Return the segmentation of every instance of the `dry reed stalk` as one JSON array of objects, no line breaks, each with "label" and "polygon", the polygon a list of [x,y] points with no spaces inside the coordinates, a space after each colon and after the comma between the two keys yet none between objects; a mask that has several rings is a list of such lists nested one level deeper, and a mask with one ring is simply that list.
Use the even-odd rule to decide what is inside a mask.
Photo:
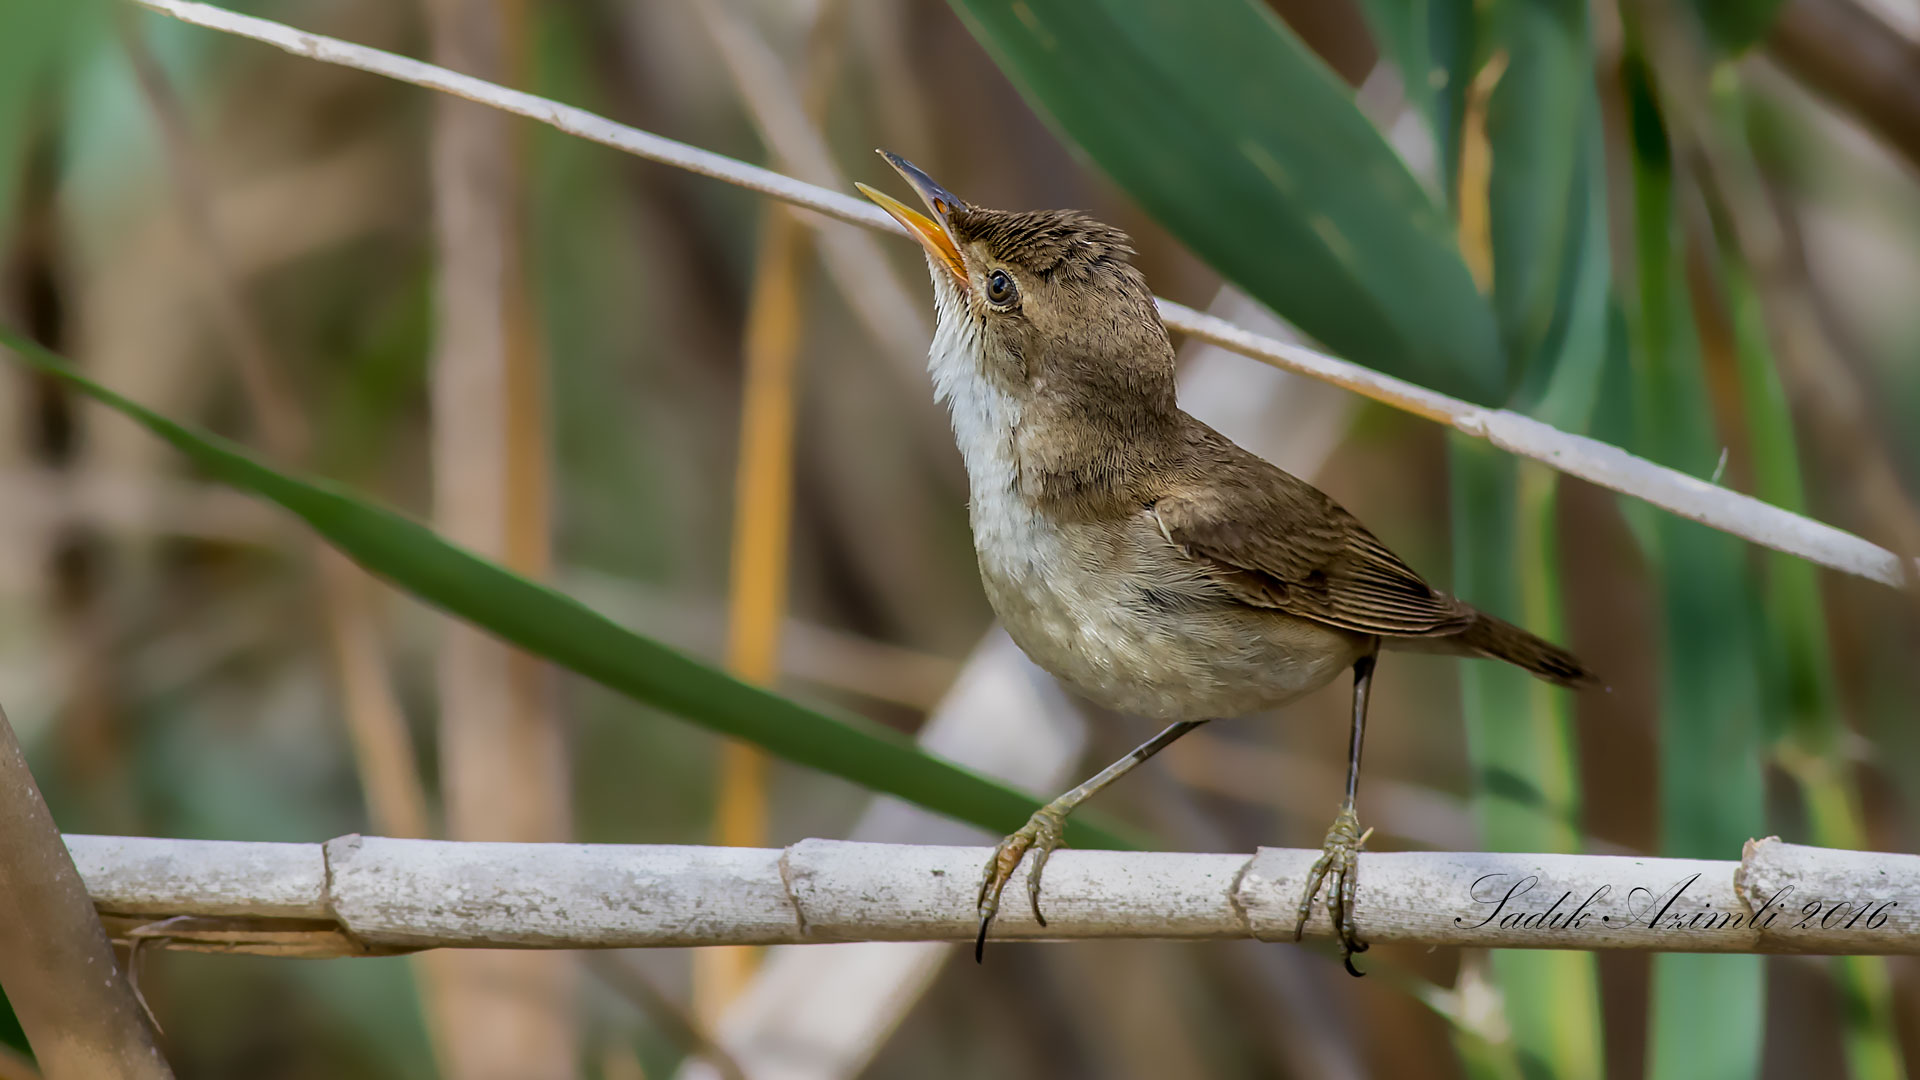
[{"label": "dry reed stalk", "polygon": [[34,780],[9,722],[0,712],[0,984],[47,1080],[170,1080],[173,1074],[159,1050],[131,983],[122,974],[82,880]]},{"label": "dry reed stalk", "polygon": [[[727,668],[744,680],[770,686],[778,677],[780,661],[778,650],[787,599],[793,494],[794,383],[802,320],[799,266],[805,250],[805,235],[784,207],[772,207],[764,214],[762,240],[747,317],[739,453],[735,486]],[[755,848],[766,843],[768,759],[764,751],[735,740],[722,745],[714,836],[719,844]],[[738,993],[752,973],[754,954],[744,950],[713,950],[694,957],[694,1014],[709,1025]]]},{"label": "dry reed stalk", "polygon": [[[548,529],[544,377],[524,278],[515,133],[508,117],[463,102],[443,101],[434,121],[431,170],[438,249],[437,324],[431,380],[435,523],[451,540],[536,578],[546,574]],[[447,619],[439,661],[440,746],[448,835],[468,840],[561,841],[571,835],[566,746],[549,698],[547,668],[471,626]],[[560,1080],[575,1074],[574,969],[566,957],[480,953],[437,964],[435,1032],[449,1076],[459,1080],[498,1077]],[[507,0],[430,0],[425,7],[435,55],[453,66],[502,79],[514,76],[516,50],[526,39],[523,10]]]},{"label": "dry reed stalk", "polygon": [[[727,664],[730,671],[749,682],[771,685],[780,671],[779,645],[787,601],[794,493],[795,372],[806,314],[802,272],[811,244],[790,209],[772,205],[763,214],[762,238],[744,329],[744,374],[734,509]],[[763,750],[731,740],[722,747],[715,835],[722,845],[753,847],[766,843],[769,763]],[[815,11],[800,102],[788,102],[811,131],[828,105],[837,69],[840,3],[828,1]],[[750,978],[758,954],[747,950],[708,950],[694,956],[694,1016],[705,1025],[716,1021]],[[731,12],[704,0],[693,6],[740,80],[742,40]]]}]

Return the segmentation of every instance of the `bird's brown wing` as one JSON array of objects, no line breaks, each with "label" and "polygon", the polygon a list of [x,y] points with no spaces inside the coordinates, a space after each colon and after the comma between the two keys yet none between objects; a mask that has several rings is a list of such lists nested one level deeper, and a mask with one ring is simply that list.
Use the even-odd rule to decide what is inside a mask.
[{"label": "bird's brown wing", "polygon": [[1244,604],[1275,609],[1359,633],[1401,637],[1440,636],[1462,632],[1476,617],[1474,609],[1434,589],[1362,526],[1356,518],[1312,486],[1248,454],[1224,480],[1214,477],[1164,494],[1150,507],[1165,537]]}]

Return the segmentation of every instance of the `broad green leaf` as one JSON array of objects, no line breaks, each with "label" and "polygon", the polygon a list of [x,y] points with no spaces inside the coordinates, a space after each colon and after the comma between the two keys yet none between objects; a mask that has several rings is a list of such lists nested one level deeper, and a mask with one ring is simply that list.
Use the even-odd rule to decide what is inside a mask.
[{"label": "broad green leaf", "polygon": [[[1661,855],[1727,858],[1749,838],[1766,833],[1761,771],[1760,692],[1752,582],[1739,541],[1678,517],[1661,515],[1652,529],[1653,553],[1661,584],[1665,667],[1662,683],[1660,742]],[[1682,269],[1684,251],[1673,213],[1673,177],[1664,126],[1643,64],[1632,53],[1623,67],[1632,130],[1638,305],[1633,327],[1637,433],[1635,451],[1656,461],[1702,476],[1713,470],[1719,450]],[[1654,1080],[1709,1076],[1734,1078],[1758,1075],[1765,996],[1765,969],[1759,956],[1662,955],[1655,959],[1647,1073]]]},{"label": "broad green leaf", "polygon": [[[1498,6],[1487,32],[1504,68],[1487,108],[1486,133],[1492,158],[1489,191],[1495,310],[1520,383],[1510,406],[1576,432],[1588,427],[1608,349],[1608,304],[1611,290],[1601,135],[1581,3],[1519,3]],[[1580,851],[1580,797],[1572,696],[1507,665],[1468,664],[1462,670],[1463,709],[1475,779],[1475,806],[1487,844],[1499,851]],[[1522,463],[1476,440],[1454,437],[1451,459],[1456,587],[1465,598],[1548,638],[1564,639],[1554,518],[1557,477],[1539,466]],[[1597,962],[1584,953],[1500,951],[1491,958],[1519,1062],[1529,1075],[1597,1079],[1605,1074]]]},{"label": "broad green leaf", "polygon": [[1477,34],[1477,18],[1472,0],[1363,0],[1363,7],[1382,55],[1391,60],[1400,74],[1406,99],[1426,118],[1436,149],[1436,170],[1450,207],[1457,198],[1460,137],[1467,92],[1473,79]]},{"label": "broad green leaf", "polygon": [[[1474,805],[1485,842],[1492,850],[1574,852],[1581,850],[1577,754],[1572,725],[1571,694],[1507,665],[1475,661],[1461,665],[1462,703],[1474,776]],[[1521,462],[1482,441],[1456,435],[1449,441],[1456,592],[1477,606],[1552,639],[1564,636],[1553,524],[1556,477],[1542,466]],[[1596,961],[1590,952],[1501,950],[1490,957],[1519,1059],[1527,1075],[1597,1080],[1605,1075]]]},{"label": "broad green leaf", "polygon": [[1605,162],[1596,101],[1590,113],[1572,209],[1582,224],[1575,236],[1544,349],[1531,362],[1513,404],[1536,418],[1566,431],[1585,433],[1594,425],[1607,377],[1625,367],[1626,331],[1612,287],[1605,184]]},{"label": "broad green leaf", "polygon": [[[1745,839],[1767,833],[1762,798],[1755,644],[1747,630],[1757,615],[1748,601],[1750,584],[1738,543],[1692,522],[1664,515],[1657,530],[1666,642],[1660,732],[1662,856],[1726,858],[1740,851]],[[1765,996],[1763,957],[1667,954],[1655,958],[1649,1041],[1649,1078],[1663,1080],[1711,1076],[1732,1078],[1758,1075]]]},{"label": "broad green leaf", "polygon": [[1490,310],[1458,254],[1450,221],[1355,105],[1348,89],[1263,5],[1245,0],[951,0],[965,22],[1032,104],[1166,227],[1228,278],[1315,338],[1353,360],[1477,402],[1497,403],[1505,392],[1508,375]]},{"label": "broad green leaf", "polygon": [[[268,499],[296,515],[357,563],[415,596],[493,633],[505,641],[642,702],[717,732],[753,743],[776,756],[995,831],[1010,831],[1023,823],[1039,803],[1013,789],[919,750],[903,735],[861,718],[830,716],[739,680],[614,623],[559,592],[517,575],[441,539],[426,527],[323,482],[305,480],[262,464],[236,445],[169,420],[88,379],[61,358],[1,327],[0,344],[10,347],[25,363],[141,424],[221,482]],[[1129,847],[1111,830],[1076,817],[1069,824],[1070,841],[1086,846]]]},{"label": "broad green leaf", "polygon": [[1486,133],[1491,159],[1488,199],[1491,234],[1493,309],[1510,363],[1526,377],[1547,376],[1558,351],[1550,337],[1569,300],[1568,285],[1577,280],[1590,170],[1582,167],[1590,146],[1597,149],[1598,107],[1591,76],[1592,59],[1585,5],[1581,0],[1508,0],[1496,7],[1489,35],[1503,69],[1487,104]]}]

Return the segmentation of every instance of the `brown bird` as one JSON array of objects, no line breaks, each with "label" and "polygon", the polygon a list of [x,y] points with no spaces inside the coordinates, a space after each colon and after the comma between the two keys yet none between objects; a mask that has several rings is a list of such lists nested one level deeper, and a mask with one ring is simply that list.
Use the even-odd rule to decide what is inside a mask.
[{"label": "brown bird", "polygon": [[938,320],[928,360],[936,396],[947,404],[970,481],[970,518],[984,591],[1010,636],[1036,663],[1100,705],[1168,723],[1158,735],[1034,814],[990,859],[980,888],[978,958],[1005,885],[1031,849],[1028,896],[1038,921],[1041,874],[1073,808],[1205,721],[1279,707],[1353,671],[1352,727],[1345,796],[1299,904],[1298,939],[1323,880],[1348,971],[1362,944],[1353,923],[1358,854],[1370,833],[1360,831],[1354,804],[1370,682],[1382,646],[1501,659],[1563,686],[1594,681],[1587,669],[1566,651],[1432,588],[1351,515],[1319,490],[1245,450],[1182,411],[1176,403],[1174,352],[1125,233],[1077,211],[999,211],[967,204],[901,157],[881,151],[928,206],[931,218],[864,184],[858,187],[908,229],[927,252]]}]

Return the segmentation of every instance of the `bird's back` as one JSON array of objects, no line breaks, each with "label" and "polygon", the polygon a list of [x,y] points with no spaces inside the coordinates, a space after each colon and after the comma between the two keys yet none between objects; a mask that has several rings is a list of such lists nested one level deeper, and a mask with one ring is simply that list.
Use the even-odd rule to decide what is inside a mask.
[{"label": "bird's back", "polygon": [[1202,573],[1225,584],[1237,601],[1252,608],[1277,610],[1352,632],[1377,636],[1385,647],[1483,656],[1512,663],[1544,679],[1569,686],[1597,681],[1573,654],[1432,587],[1339,504],[1308,483],[1238,446],[1184,413],[1186,461],[1170,474],[1178,479],[1156,498],[1152,507],[1165,539]]}]

